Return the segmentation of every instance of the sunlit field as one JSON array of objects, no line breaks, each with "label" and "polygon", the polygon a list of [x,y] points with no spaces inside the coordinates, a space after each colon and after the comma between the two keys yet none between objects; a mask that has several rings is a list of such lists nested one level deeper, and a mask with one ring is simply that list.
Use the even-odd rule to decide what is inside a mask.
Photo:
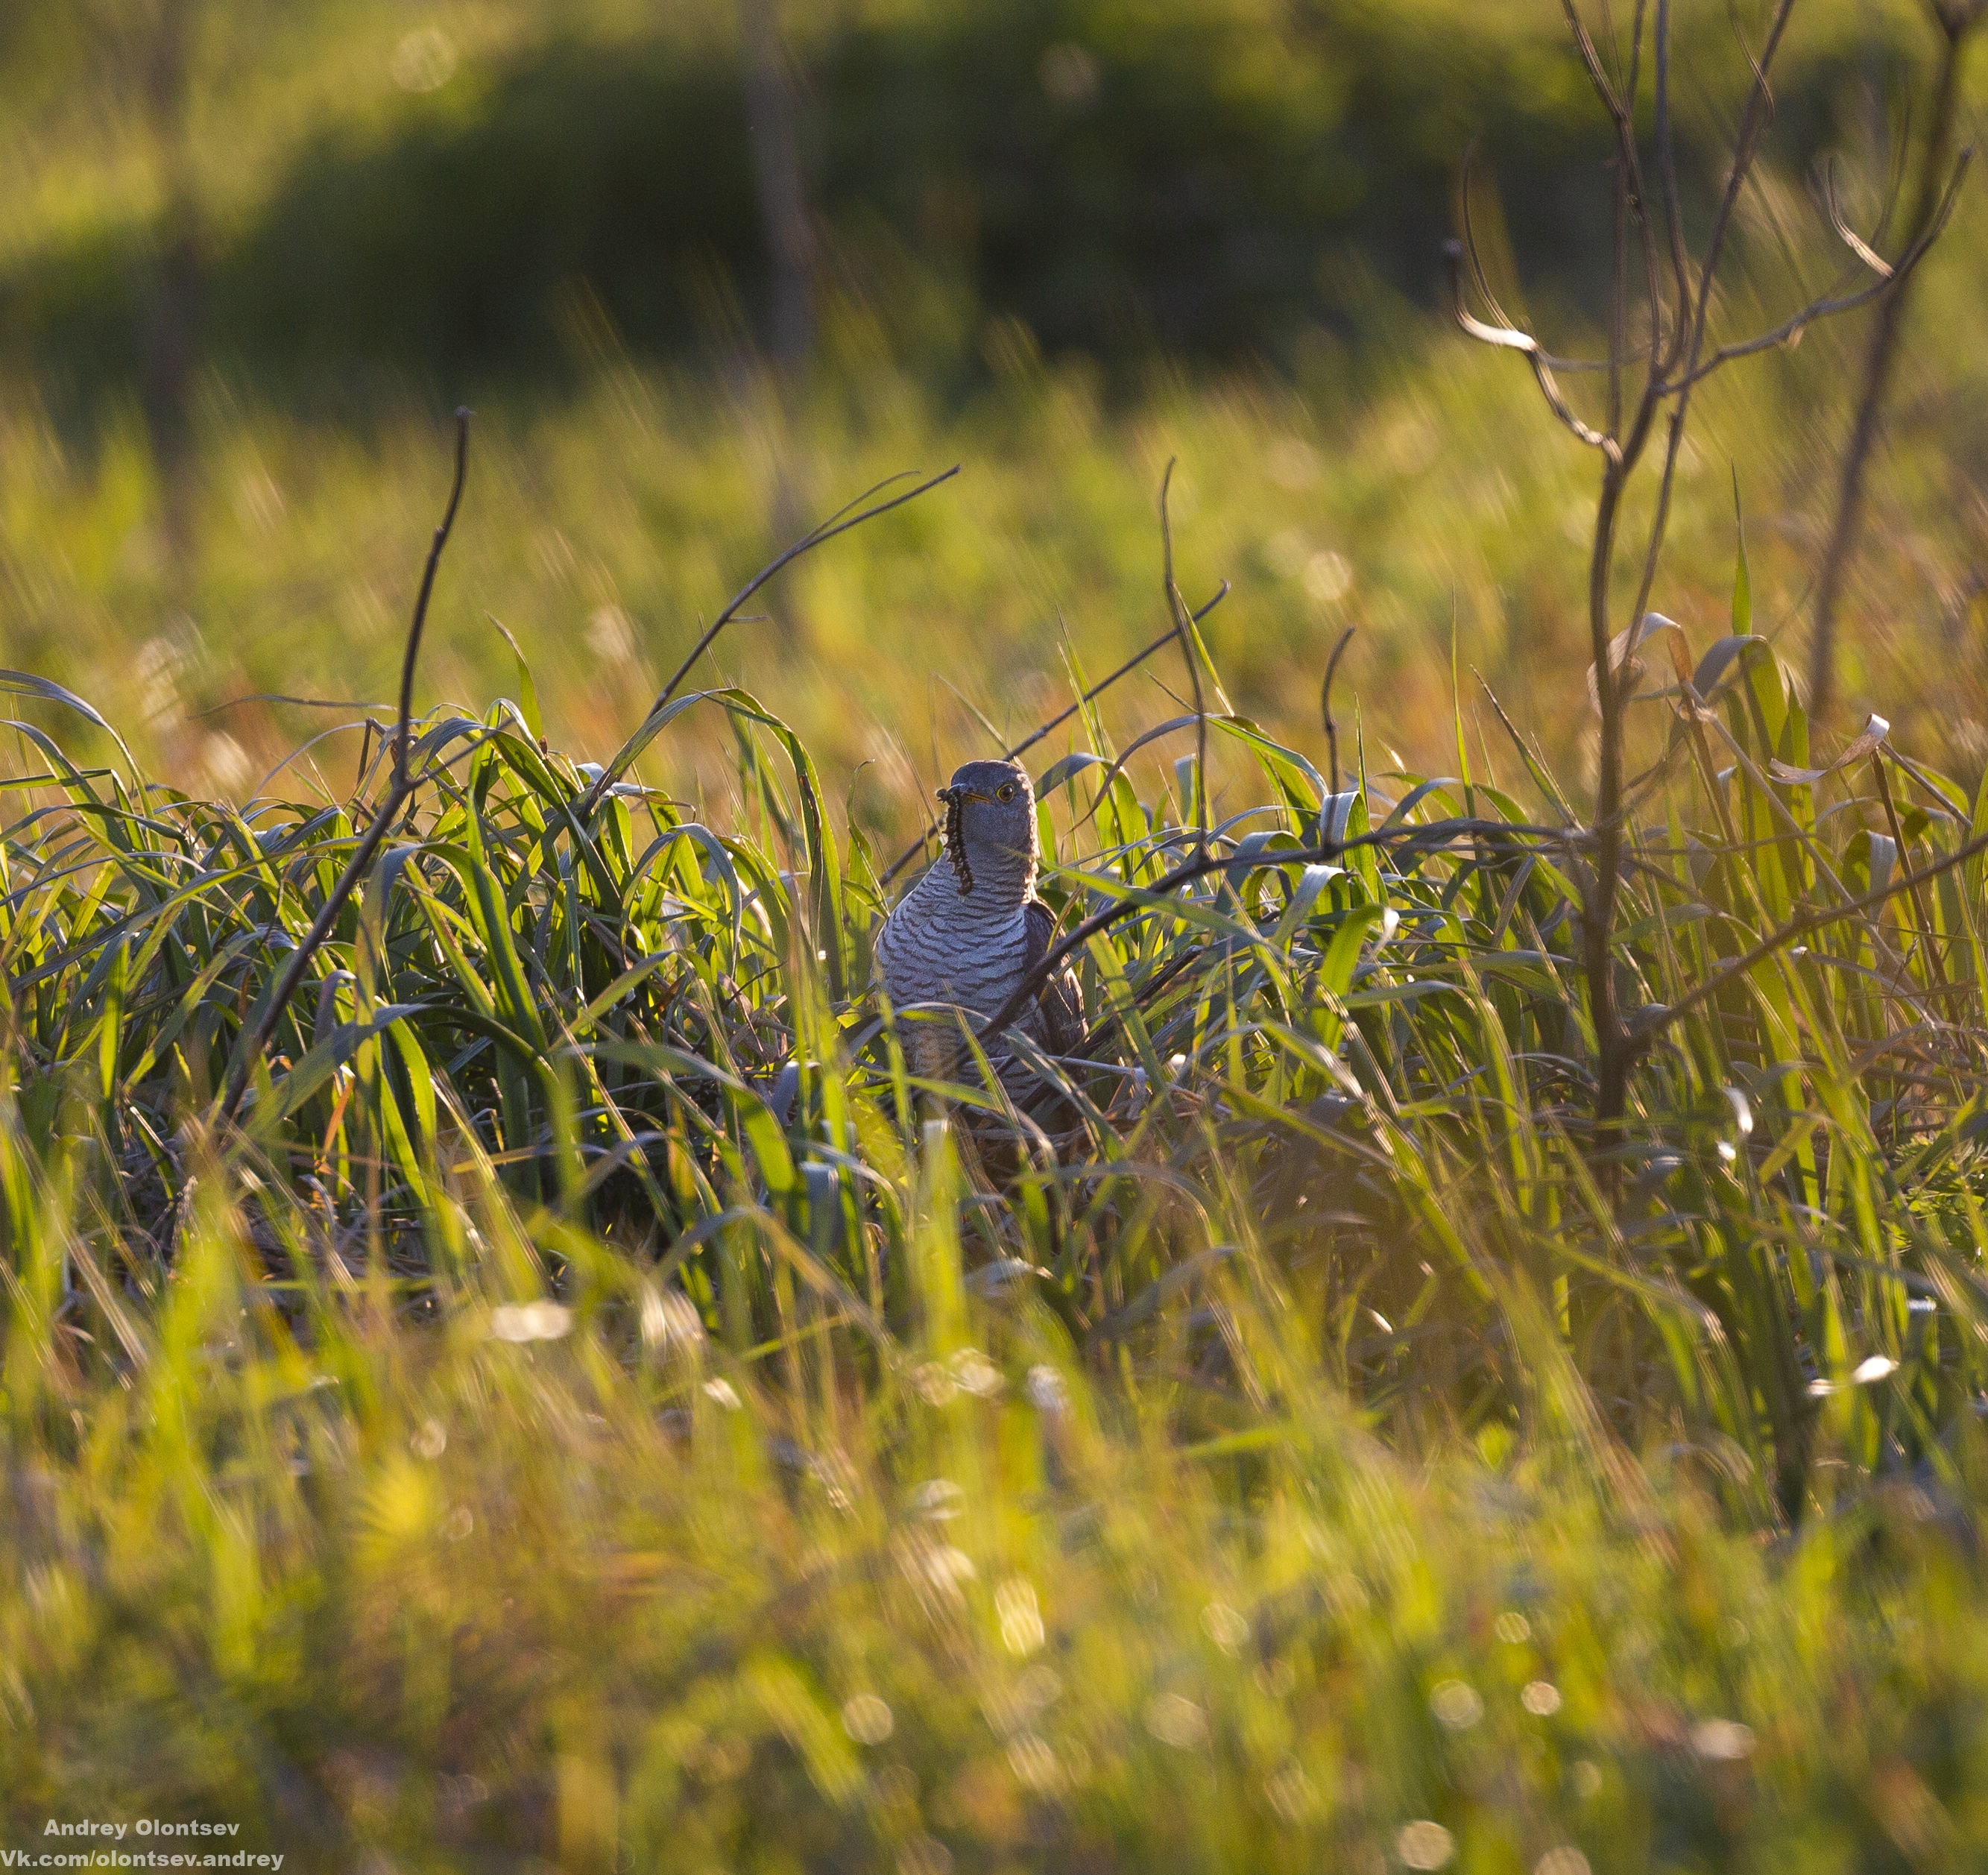
[{"label": "sunlit field", "polygon": [[[405,275],[404,328],[339,269],[393,276],[395,202],[439,244],[406,178],[568,147],[576,83],[604,124],[734,56],[729,9],[255,7],[206,14],[188,121],[164,140],[85,8],[0,39],[29,180],[0,224],[0,1851],[280,1855],[283,1867],[1485,1873],[1971,1868],[1988,1855],[1988,655],[1982,644],[1979,289],[1988,249],[1973,178],[1924,259],[1901,256],[1885,140],[1925,80],[1925,21],[1798,6],[1771,113],[1719,8],[1680,8],[1681,236],[1706,242],[1719,140],[1746,111],[1778,140],[1736,193],[1713,344],[1774,325],[1861,263],[1831,210],[1909,275],[1911,310],[1843,613],[1836,696],[1810,709],[1814,595],[1868,312],[1819,318],[1706,380],[1679,450],[1641,638],[1596,661],[1590,567],[1606,450],[1556,421],[1515,347],[1473,344],[1445,284],[1376,224],[1459,166],[1481,117],[1469,228],[1479,322],[1528,310],[1557,350],[1607,351],[1606,267],[1542,235],[1561,212],[1589,240],[1605,192],[1547,202],[1524,164],[1598,161],[1557,8],[1150,10],[1043,1],[1020,69],[1050,147],[1075,148],[1073,215],[1141,227],[1112,168],[1177,107],[1226,163],[1307,149],[1300,201],[1222,265],[1284,283],[1205,305],[1137,252],[1156,327],[1121,347],[1031,306],[1118,304],[1083,272],[1033,260],[978,283],[938,252],[963,212],[869,194],[867,143],[979,59],[974,15],[941,5],[795,10],[816,171],[846,191],[827,219],[806,358],[769,354],[722,251],[674,313],[646,273],[553,279],[543,329],[499,344],[441,262]],[[1038,791],[1039,892],[1084,994],[1071,1051],[1011,1035],[1023,1078],[989,1073],[985,1035],[935,1076],[883,993],[877,933],[904,886],[943,862],[934,793],[961,762],[1021,746]],[[138,283],[167,264],[175,213],[203,231],[205,340],[163,418]],[[1624,499],[1611,630],[1628,624],[1662,446]],[[1620,449],[1607,372],[1563,368],[1560,389]],[[220,1844],[59,1827],[142,1819],[235,1825]],[[1345,250],[1276,272],[1305,215],[1344,222]]]},{"label": "sunlit field", "polygon": [[[428,151],[474,139],[549,29],[532,7],[465,4],[418,22],[402,8],[342,0],[277,24],[251,8],[215,18],[187,157],[211,257],[202,304],[214,337],[188,384],[191,455],[172,526],[143,410],[139,320],[160,166],[130,93],[81,83],[88,41],[22,39],[18,194],[5,213],[14,355],[0,447],[8,661],[86,689],[170,774],[238,798],[320,723],[285,705],[220,705],[257,692],[380,702],[396,667],[406,596],[440,490],[439,439],[457,403],[478,411],[477,477],[423,672],[424,699],[471,705],[502,684],[512,658],[494,616],[531,655],[549,719],[581,754],[612,746],[729,593],[789,536],[888,474],[962,465],[947,493],[799,569],[705,675],[743,682],[803,731],[838,777],[869,761],[887,796],[932,783],[984,737],[974,713],[1021,733],[1064,682],[1064,648],[1104,668],[1161,629],[1155,499],[1161,469],[1175,457],[1178,553],[1194,602],[1232,582],[1208,630],[1242,710],[1314,749],[1324,658],[1346,624],[1361,631],[1344,674],[1384,742],[1425,766],[1448,742],[1451,647],[1574,773],[1581,768],[1584,583],[1596,467],[1543,413],[1522,366],[1471,348],[1445,316],[1438,239],[1450,212],[1439,184],[1422,244],[1371,265],[1357,249],[1326,267],[1327,316],[1227,350],[1098,351],[1054,343],[977,300],[969,281],[858,215],[828,238],[812,362],[790,388],[768,376],[740,300],[691,281],[680,345],[664,356],[582,287],[550,288],[522,367],[436,289],[408,283],[421,248],[269,258],[259,228],[333,156],[386,208],[419,200]],[[1922,274],[1844,631],[1844,719],[1872,708],[1969,773],[1988,747],[1988,668],[1979,651],[1982,215],[1971,187]],[[1743,506],[1764,614],[1797,669],[1864,332],[1831,322],[1704,388],[1695,408],[1658,609],[1706,632],[1721,615]],[[1766,326],[1854,270],[1817,194],[1825,153],[1844,212],[1868,230],[1882,223],[1900,129],[1878,107],[1935,42],[1912,8],[1862,15],[1817,4],[1795,14],[1780,117],[1788,171],[1762,168],[1739,205],[1743,239],[1723,274],[1722,333]],[[1541,249],[1535,157],[1494,140],[1475,157],[1476,231],[1499,290],[1564,351],[1598,348],[1604,232],[1570,183],[1560,251]],[[1537,80],[1539,120],[1593,140],[1594,112],[1553,8],[1490,9],[1459,39]],[[367,265],[370,307],[435,304],[431,326],[367,327],[343,354],[263,276]],[[658,86],[726,31],[723,11],[685,5],[653,42],[646,14],[602,5],[565,19],[559,45],[659,46]],[[1729,29],[1714,8],[1679,52],[1698,134],[1713,139],[1736,103]],[[1209,56],[1248,71],[1258,40],[1239,5],[1209,14]],[[1814,127],[1840,68],[1881,90],[1842,93],[1830,137]],[[307,192],[296,210],[330,242],[360,238]],[[432,31],[448,49],[442,66],[408,66],[407,42]],[[1127,694],[1128,725],[1164,703],[1151,689]],[[1073,4],[1057,30],[1107,32]],[[1841,50],[1853,29],[1869,35],[1861,67]],[[1570,392],[1592,415],[1601,391],[1585,377]],[[800,43],[828,27],[801,8]],[[860,784],[858,811],[891,811]],[[1396,56],[1370,33],[1358,56]]]}]

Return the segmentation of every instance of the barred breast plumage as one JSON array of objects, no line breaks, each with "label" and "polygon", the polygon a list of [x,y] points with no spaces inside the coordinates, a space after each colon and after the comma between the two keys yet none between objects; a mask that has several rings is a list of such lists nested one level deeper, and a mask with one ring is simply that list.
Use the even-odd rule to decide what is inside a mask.
[{"label": "barred breast plumage", "polygon": [[[983,761],[964,764],[939,797],[947,804],[947,861],[929,870],[893,911],[877,936],[875,953],[915,1071],[931,1078],[957,1079],[972,1063],[960,1034],[960,1012],[984,1020],[996,1010],[1046,952],[1054,916],[1033,893],[1039,855],[1033,794],[1026,772],[1014,763]],[[1050,1054],[1069,1054],[1083,1038],[1082,999],[1073,976],[1066,969],[1054,973],[1016,1024]],[[1012,1095],[1028,1105],[1042,1091],[1040,1081],[994,1037],[982,1044]]]}]

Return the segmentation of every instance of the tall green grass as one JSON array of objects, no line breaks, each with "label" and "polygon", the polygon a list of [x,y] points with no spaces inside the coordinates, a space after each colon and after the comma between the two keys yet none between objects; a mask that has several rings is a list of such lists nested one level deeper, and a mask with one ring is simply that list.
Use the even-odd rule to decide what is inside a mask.
[{"label": "tall green grass", "polygon": [[[1871,730],[1833,760],[1753,618],[1744,564],[1724,632],[1654,637],[1615,970],[1652,1028],[1612,1168],[1599,1163],[1577,910],[1588,837],[1538,750],[1510,743],[1501,787],[1453,709],[1453,773],[1381,772],[1357,726],[1341,785],[1231,708],[1205,667],[1217,870],[1155,891],[1197,840],[1192,724],[1146,749],[1114,743],[1094,705],[1043,787],[1044,891],[1065,920],[1129,905],[1082,950],[1089,1058],[1042,1064],[1080,1119],[1052,1140],[994,1091],[919,1085],[868,980],[883,861],[790,729],[742,689],[682,696],[638,730],[614,790],[548,744],[525,661],[510,699],[417,725],[415,796],[256,1056],[243,1047],[387,778],[380,733],[347,799],[203,800],[21,723],[0,896],[8,1041],[0,1163],[5,1233],[3,1784],[16,1835],[51,1813],[222,1812],[311,1865],[528,1854],[578,1867],[1439,1867],[1947,1866],[1981,1843],[1976,1521],[1981,1476],[1981,904],[1988,806]],[[702,716],[732,742],[729,811],[671,793],[672,740]],[[15,673],[15,693],[106,726],[83,699]],[[239,1127],[215,1105],[245,1067]]]}]

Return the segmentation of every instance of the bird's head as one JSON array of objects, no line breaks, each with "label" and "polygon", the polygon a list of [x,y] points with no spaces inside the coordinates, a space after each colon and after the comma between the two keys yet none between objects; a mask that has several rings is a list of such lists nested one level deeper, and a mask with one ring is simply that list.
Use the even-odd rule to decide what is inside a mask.
[{"label": "bird's head", "polygon": [[1038,857],[1035,798],[1029,775],[1019,763],[1005,760],[982,760],[967,763],[956,770],[949,785],[936,793],[946,807],[945,834],[947,855],[955,869],[962,896],[972,895],[978,886],[1005,899],[1012,894],[1019,903],[1032,887]]}]

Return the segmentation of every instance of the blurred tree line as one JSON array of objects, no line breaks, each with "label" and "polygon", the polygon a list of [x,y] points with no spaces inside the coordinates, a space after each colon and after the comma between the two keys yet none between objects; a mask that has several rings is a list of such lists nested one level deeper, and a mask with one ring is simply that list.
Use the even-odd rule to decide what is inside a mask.
[{"label": "blurred tree line", "polygon": [[[874,306],[897,346],[938,371],[972,371],[991,318],[1049,349],[1297,361],[1320,333],[1357,342],[1435,292],[1466,156],[1498,181],[1506,239],[1534,291],[1595,298],[1608,250],[1608,134],[1569,52],[1560,9],[1539,0],[664,0],[597,15],[543,8],[539,29],[491,58],[458,58],[443,29],[405,5],[394,103],[311,136],[226,218],[204,221],[188,147],[196,134],[225,164],[231,93],[278,38],[324,25],[356,0],[73,0],[54,10],[15,2],[0,29],[8,93],[26,112],[83,89],[144,123],[157,180],[144,213],[110,217],[12,255],[0,270],[0,345],[57,386],[141,385],[162,454],[170,455],[196,354],[281,376],[388,364],[444,379],[559,369],[605,327],[640,352],[749,340],[789,360],[806,344],[809,297],[833,291]],[[1796,171],[1861,130],[1873,97],[1926,54],[1910,11],[1814,0],[1784,61],[1777,90],[1777,154]],[[1706,0],[1679,6],[1677,64],[1687,167],[1717,147],[1746,66],[1733,54],[1746,12]]]}]

